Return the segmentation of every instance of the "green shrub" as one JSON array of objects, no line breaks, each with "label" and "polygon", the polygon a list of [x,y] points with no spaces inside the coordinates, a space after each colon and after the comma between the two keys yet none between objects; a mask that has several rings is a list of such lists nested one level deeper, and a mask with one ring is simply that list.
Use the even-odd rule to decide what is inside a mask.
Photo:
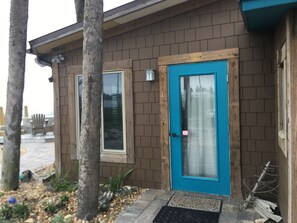
[{"label": "green shrub", "polygon": [[50,180],[49,184],[51,188],[54,192],[60,192],[65,191],[72,192],[76,190],[77,188],[77,184],[70,181],[68,179],[67,175],[66,175],[63,177],[59,175],[54,177]]}]

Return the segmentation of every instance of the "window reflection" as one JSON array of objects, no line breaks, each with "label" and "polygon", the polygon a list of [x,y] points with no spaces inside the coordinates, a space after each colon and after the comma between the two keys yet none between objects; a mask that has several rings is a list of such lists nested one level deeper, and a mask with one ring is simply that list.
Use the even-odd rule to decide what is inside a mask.
[{"label": "window reflection", "polygon": [[[117,150],[124,151],[123,134],[123,116],[122,83],[122,75],[121,71],[116,73],[107,73],[102,76],[103,87],[102,91],[103,95],[102,106],[102,121],[103,137],[104,141],[103,144],[105,150]],[[79,124],[78,128],[80,133],[81,127],[82,101],[82,85],[83,79],[80,74],[77,78],[77,87],[78,109],[78,119]]]},{"label": "window reflection", "polygon": [[104,74],[103,77],[103,117],[104,131],[104,148],[106,149],[119,150],[123,150],[123,127],[122,122],[123,124],[122,115],[123,117],[122,110],[122,78],[121,73],[113,73],[111,74]]}]

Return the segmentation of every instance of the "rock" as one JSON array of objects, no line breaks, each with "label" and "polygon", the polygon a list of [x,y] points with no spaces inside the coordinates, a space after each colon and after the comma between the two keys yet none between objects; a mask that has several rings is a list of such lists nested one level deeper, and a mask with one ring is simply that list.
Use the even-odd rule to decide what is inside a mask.
[{"label": "rock", "polygon": [[69,214],[65,216],[64,219],[64,220],[68,221],[66,220],[71,220],[73,217],[73,215]]},{"label": "rock", "polygon": [[27,223],[34,223],[34,219],[32,218],[28,219],[24,222]]},{"label": "rock", "polygon": [[256,218],[255,223],[264,223],[268,220],[264,218],[260,218],[262,219],[257,219]]}]

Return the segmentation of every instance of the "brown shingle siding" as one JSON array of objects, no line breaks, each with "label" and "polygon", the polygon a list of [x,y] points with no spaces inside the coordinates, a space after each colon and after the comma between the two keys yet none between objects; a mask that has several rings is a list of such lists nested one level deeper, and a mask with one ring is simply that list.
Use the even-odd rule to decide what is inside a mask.
[{"label": "brown shingle siding", "polygon": [[250,111],[253,112],[264,112],[264,100],[257,99],[259,100],[250,100]]},{"label": "brown shingle siding", "polygon": [[275,150],[275,142],[270,140],[257,140],[256,143],[256,147],[257,151],[268,152],[274,152]]},{"label": "brown shingle siding", "polygon": [[243,62],[243,74],[261,74],[263,72],[262,69],[262,61],[260,60],[256,60],[254,61],[249,61]]},{"label": "brown shingle siding", "polygon": [[247,143],[247,150],[252,152],[253,151],[257,150],[256,149],[256,140],[248,140]]},{"label": "brown shingle siding", "polygon": [[240,49],[240,61],[251,61],[253,58],[253,50],[250,48],[243,48],[245,49]]},{"label": "brown shingle siding", "polygon": [[151,146],[151,142],[150,137],[144,136],[142,137],[141,138],[141,146],[144,147],[150,147]]},{"label": "brown shingle siding", "polygon": [[230,20],[231,22],[235,22],[239,21],[239,15],[238,11],[240,10],[231,10],[230,15]]},{"label": "brown shingle siding", "polygon": [[[124,59],[131,59],[133,63],[133,74],[134,126],[135,136],[134,141],[135,163],[131,165],[111,163],[101,163],[102,178],[107,179],[111,174],[117,174],[120,168],[134,168],[134,172],[128,178],[126,182],[136,185],[148,187],[160,187],[161,183],[160,116],[159,74],[156,72],[156,82],[145,82],[145,69],[151,68],[157,70],[157,61],[159,56],[175,55],[194,52],[239,47],[240,51],[239,59],[240,63],[239,69],[240,93],[240,116],[242,163],[242,178],[254,178],[258,167],[266,160],[275,158],[275,86],[273,63],[273,40],[271,40],[271,33],[264,33],[257,34],[248,32],[245,26],[236,0],[222,0],[217,2],[162,21],[154,24],[145,26],[109,39],[105,39],[104,54],[104,61],[114,61]],[[75,175],[77,163],[70,159],[69,149],[68,102],[68,82],[67,71],[69,64],[82,64],[82,47],[65,53],[65,63],[59,65],[60,102],[62,150],[63,170],[68,169]]]},{"label": "brown shingle siding", "polygon": [[258,87],[257,90],[257,98],[271,99],[275,98],[275,96],[274,87]]},{"label": "brown shingle siding", "polygon": [[177,44],[172,44],[170,47],[170,53],[171,55],[175,55],[179,53],[179,45]]},{"label": "brown shingle siding", "polygon": [[272,124],[272,119],[271,114],[267,113],[258,113],[258,126],[271,126]]},{"label": "brown shingle siding", "polygon": [[175,43],[175,32],[168,32],[164,33],[164,44],[171,44]]},{"label": "brown shingle siding", "polygon": [[212,33],[213,31],[211,26],[206,26],[208,27],[197,28],[196,31],[196,39],[199,40],[208,39],[212,38]]},{"label": "brown shingle siding", "polygon": [[229,37],[226,37],[226,48],[238,48],[239,45],[238,36],[233,36]]},{"label": "brown shingle siding", "polygon": [[247,34],[243,35],[240,35],[239,38],[239,47],[242,48],[248,48],[249,46],[249,35]]},{"label": "brown shingle siding", "polygon": [[194,29],[188,29],[190,30],[186,30],[185,33],[185,41],[187,42],[196,40],[196,30]]},{"label": "brown shingle siding", "polygon": [[256,89],[253,87],[244,87],[246,88],[241,88],[241,99],[256,99]]},{"label": "brown shingle siding", "polygon": [[256,126],[257,124],[257,113],[248,113],[244,114],[246,115],[246,126]]},{"label": "brown shingle siding", "polygon": [[223,11],[225,12],[220,12],[212,14],[212,23],[213,25],[220,24],[229,23],[230,21],[230,12],[228,11]]},{"label": "brown shingle siding", "polygon": [[233,36],[234,34],[234,23],[229,23],[227,24],[222,24],[221,27],[221,35],[222,37],[227,36]]},{"label": "brown shingle siding", "polygon": [[200,17],[197,15],[193,16],[191,16],[190,19],[191,28],[198,27],[199,27],[200,23]]},{"label": "brown shingle siding", "polygon": [[140,48],[139,51],[139,59],[147,59],[152,58],[153,49],[152,47],[149,47],[145,48]]},{"label": "brown shingle siding", "polygon": [[209,39],[208,42],[208,49],[209,51],[223,49],[226,47],[226,39],[224,38],[218,38],[216,39]]},{"label": "brown shingle siding", "polygon": [[267,100],[266,98],[265,103],[265,112],[274,112],[275,110],[275,101],[276,100],[272,99]]},{"label": "brown shingle siding", "polygon": [[160,34],[155,34],[153,38],[154,44],[156,46],[163,45],[164,43],[164,34],[162,33],[158,33]]},{"label": "brown shingle siding", "polygon": [[188,49],[187,45],[188,47],[187,43],[180,43],[179,46],[179,52],[178,50],[179,54],[184,54],[188,53]]},{"label": "brown shingle siding", "polygon": [[200,27],[209,26],[212,24],[212,18],[210,14],[204,14],[206,15],[201,15],[200,18]]},{"label": "brown shingle siding", "polygon": [[145,157],[147,159],[153,159],[154,158],[153,155],[153,148],[151,147],[144,147],[143,150],[143,157]]},{"label": "brown shingle siding", "polygon": [[253,87],[254,85],[254,81],[253,81],[254,79],[252,75],[247,75],[240,77],[240,86],[243,87]]},{"label": "brown shingle siding", "polygon": [[131,37],[129,38],[127,38],[123,39],[123,49],[132,49],[136,47],[136,43],[135,38]]},{"label": "brown shingle siding", "polygon": [[239,3],[237,1],[231,0],[225,0],[220,2],[221,6],[221,10],[226,11],[224,10],[229,10],[227,11],[237,9],[239,8]]},{"label": "brown shingle siding", "polygon": [[254,165],[260,166],[263,165],[262,160],[262,153],[260,152],[254,152],[252,153],[251,154],[251,164]]},{"label": "brown shingle siding", "polygon": [[254,86],[264,86],[265,80],[265,78],[263,74],[256,74],[258,75],[253,75],[254,79]]},{"label": "brown shingle siding", "polygon": [[200,42],[199,41],[195,41],[193,42],[189,42],[188,45],[188,49],[189,53],[195,52],[199,52],[200,50]]},{"label": "brown shingle siding", "polygon": [[170,55],[170,45],[163,45],[165,46],[160,46],[159,55],[160,56],[165,56]]},{"label": "brown shingle siding", "polygon": [[175,39],[176,43],[180,43],[185,41],[185,31],[183,30],[179,30],[175,32]]}]

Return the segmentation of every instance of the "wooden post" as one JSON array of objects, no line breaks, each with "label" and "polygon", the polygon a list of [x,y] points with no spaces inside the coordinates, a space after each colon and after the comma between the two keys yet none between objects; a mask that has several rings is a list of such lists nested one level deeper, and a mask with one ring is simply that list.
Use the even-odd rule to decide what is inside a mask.
[{"label": "wooden post", "polygon": [[24,118],[28,118],[29,117],[28,112],[28,106],[24,106]]},{"label": "wooden post", "polygon": [[0,107],[0,126],[1,126],[5,124],[4,120],[4,116],[3,107]]}]

